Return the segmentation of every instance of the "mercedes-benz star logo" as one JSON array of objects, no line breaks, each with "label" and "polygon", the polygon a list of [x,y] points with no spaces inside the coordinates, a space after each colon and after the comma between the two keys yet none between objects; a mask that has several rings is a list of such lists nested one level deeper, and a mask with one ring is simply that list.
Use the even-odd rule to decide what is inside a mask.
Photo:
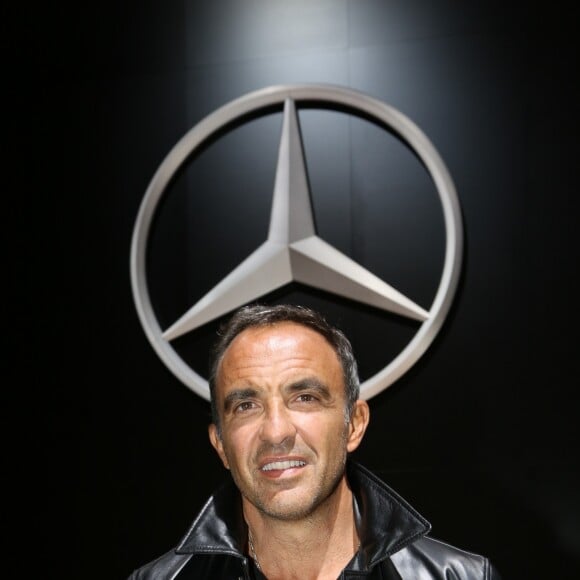
[{"label": "mercedes-benz star logo", "polygon": [[[201,121],[178,142],[162,163],[151,181],[141,205],[134,229],[131,250],[131,281],[137,312],[150,343],[169,369],[186,385],[199,395],[209,400],[208,382],[186,364],[171,345],[171,341],[235,309],[294,281],[419,321],[419,329],[401,353],[384,368],[361,385],[361,397],[368,399],[385,389],[407,371],[421,356],[432,342],[448,313],[459,278],[462,250],[462,229],[460,208],[452,180],[441,158],[429,140],[413,122],[392,107],[355,90],[325,85],[292,85],[266,88],[246,95],[225,105]],[[430,310],[424,309],[316,235],[302,143],[300,135],[296,106],[300,101],[315,102],[322,108],[341,106],[372,117],[394,130],[413,148],[428,170],[436,186],[442,206],[446,233],[445,257],[441,279]],[[171,179],[193,151],[224,126],[245,115],[282,103],[285,108],[267,240],[168,328],[161,329],[151,304],[146,281],[146,251],[148,234],[156,208]]]}]

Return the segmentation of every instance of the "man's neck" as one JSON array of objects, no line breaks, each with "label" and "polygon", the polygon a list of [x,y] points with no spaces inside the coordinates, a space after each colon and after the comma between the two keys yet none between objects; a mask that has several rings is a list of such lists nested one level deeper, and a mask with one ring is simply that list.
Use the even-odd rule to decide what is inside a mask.
[{"label": "man's neck", "polygon": [[308,580],[335,580],[351,559],[358,548],[359,542],[354,518],[352,494],[344,478],[330,497],[311,514],[298,520],[285,520],[267,516],[244,500],[244,513],[249,529],[250,540],[249,553],[258,567],[269,580],[289,580],[293,579]]}]

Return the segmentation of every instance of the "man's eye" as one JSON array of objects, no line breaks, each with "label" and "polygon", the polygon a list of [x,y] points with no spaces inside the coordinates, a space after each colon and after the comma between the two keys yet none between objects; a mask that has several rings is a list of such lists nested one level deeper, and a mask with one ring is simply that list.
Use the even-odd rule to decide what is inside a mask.
[{"label": "man's eye", "polygon": [[317,400],[315,396],[310,394],[302,394],[297,397],[297,401],[300,402],[306,402],[304,403],[314,402]]},{"label": "man's eye", "polygon": [[249,401],[244,401],[237,405],[235,409],[235,412],[246,412],[251,410],[255,408],[255,404],[253,402]]}]

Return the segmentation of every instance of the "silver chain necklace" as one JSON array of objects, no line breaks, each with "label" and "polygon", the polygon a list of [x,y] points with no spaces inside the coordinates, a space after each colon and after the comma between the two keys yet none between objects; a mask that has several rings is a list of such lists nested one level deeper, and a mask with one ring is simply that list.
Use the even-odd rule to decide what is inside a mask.
[{"label": "silver chain necklace", "polygon": [[255,562],[257,569],[262,573],[262,569],[256,554],[254,546],[253,539],[251,531],[248,526],[248,537],[249,545],[252,557]]}]

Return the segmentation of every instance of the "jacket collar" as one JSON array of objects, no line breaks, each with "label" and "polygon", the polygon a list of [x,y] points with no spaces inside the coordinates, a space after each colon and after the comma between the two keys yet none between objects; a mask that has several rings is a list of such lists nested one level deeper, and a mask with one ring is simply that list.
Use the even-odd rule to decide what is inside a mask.
[{"label": "jacket collar", "polygon": [[[347,465],[347,478],[354,496],[355,516],[361,542],[361,549],[349,567],[361,570],[368,569],[430,531],[430,524],[405,501],[379,479],[359,464],[349,461]],[[230,481],[211,496],[176,549],[177,554],[224,554],[245,558],[244,551],[247,544],[247,527],[243,519],[241,498],[234,484]]]},{"label": "jacket collar", "polygon": [[414,508],[382,481],[364,467],[353,462],[347,462],[347,478],[355,499],[354,505],[357,528],[362,548],[349,567],[353,569],[366,570],[428,533],[432,526]]}]

